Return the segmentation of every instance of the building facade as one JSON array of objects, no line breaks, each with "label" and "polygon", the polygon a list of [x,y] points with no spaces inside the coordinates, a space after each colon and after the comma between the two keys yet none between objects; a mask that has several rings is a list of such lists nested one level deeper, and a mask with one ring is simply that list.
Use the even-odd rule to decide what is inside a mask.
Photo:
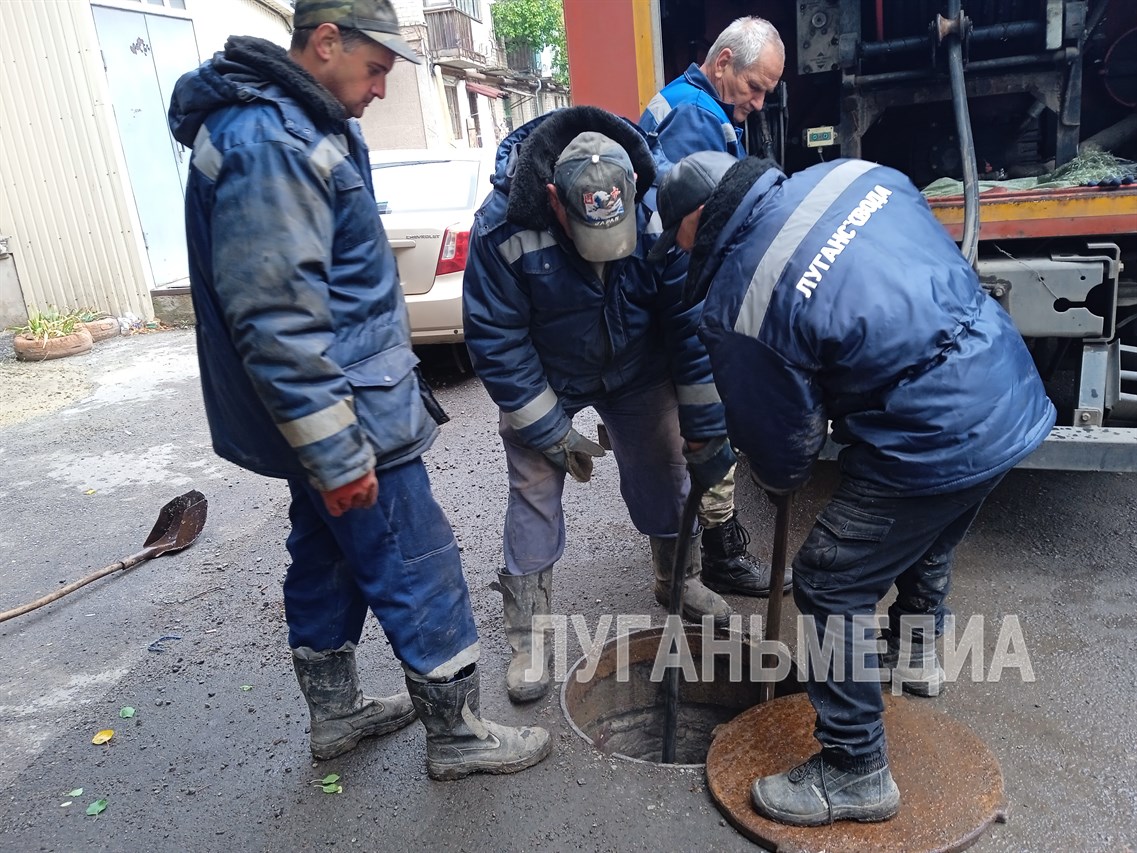
[{"label": "building facade", "polygon": [[[165,117],[173,85],[180,76],[222,48],[229,34],[255,35],[287,47],[291,36],[292,3],[285,0],[3,0],[0,4],[0,222],[0,327],[24,323],[32,311],[81,307],[148,320],[155,318],[155,301],[185,289],[188,274],[183,208],[189,153],[170,136]],[[372,148],[492,147],[507,131],[534,116],[568,103],[568,92],[552,83],[532,58],[512,67],[494,39],[487,1],[474,0],[395,0],[405,36],[424,56],[424,64],[396,63],[385,100],[371,105],[362,126]]]}]

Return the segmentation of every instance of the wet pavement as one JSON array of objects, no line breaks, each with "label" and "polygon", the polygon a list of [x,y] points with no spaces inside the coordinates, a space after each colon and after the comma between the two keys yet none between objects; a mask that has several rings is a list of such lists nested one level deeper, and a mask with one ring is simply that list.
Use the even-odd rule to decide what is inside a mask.
[{"label": "wet pavement", "polygon": [[[425,777],[422,727],[414,726],[314,766],[307,749],[307,712],[292,676],[282,612],[287,500],[285,485],[237,469],[213,455],[202,410],[192,332],[177,330],[102,342],[89,354],[40,365],[16,364],[0,339],[0,610],[28,602],[139,550],[163,503],[193,488],[209,499],[209,521],[195,546],[95,582],[44,608],[0,624],[4,666],[0,682],[0,850],[266,851],[431,849],[448,850],[757,850],[718,814],[701,768],[668,768],[614,758],[583,741],[564,719],[557,692],[529,707],[512,707],[501,682],[508,649],[500,628],[500,595],[488,588],[499,565],[506,478],[492,403],[450,350],[423,352],[428,373],[452,419],[426,458],[435,490],[459,537],[483,647],[483,714],[499,723],[537,722],[553,731],[555,755],[521,775],[438,783]],[[1015,471],[994,494],[959,553],[951,600],[961,636],[982,617],[984,630],[955,684],[932,705],[981,737],[998,758],[1005,778],[1008,822],[988,829],[973,850],[1132,850],[1137,843],[1137,532],[1137,481],[1123,475]],[[592,483],[567,485],[568,551],[554,573],[553,607],[593,635],[610,615],[664,617],[651,595],[649,551],[619,501],[614,461],[600,460]],[[359,649],[365,684],[374,695],[399,689],[402,675],[373,619]],[[738,503],[756,555],[768,559],[774,511],[744,477]],[[796,503],[790,547],[798,546],[836,478],[827,465]],[[339,773],[342,794],[325,794],[313,781]],[[782,634],[793,640],[796,609],[785,598]],[[765,601],[732,598],[741,613],[764,613]],[[572,664],[584,646],[571,629],[565,657]],[[96,731],[116,730],[106,745],[91,744]],[[90,802],[108,801],[98,817],[85,814]],[[594,420],[582,415],[577,424],[594,435]]]}]

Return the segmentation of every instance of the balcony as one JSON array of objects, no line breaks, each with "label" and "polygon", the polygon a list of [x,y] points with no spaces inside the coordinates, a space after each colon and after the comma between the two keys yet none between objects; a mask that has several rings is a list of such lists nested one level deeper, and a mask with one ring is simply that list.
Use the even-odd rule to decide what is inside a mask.
[{"label": "balcony", "polygon": [[479,69],[485,67],[487,60],[486,56],[476,50],[472,34],[471,17],[454,4],[444,7],[429,7],[424,9],[424,15],[426,20],[431,57],[437,63],[459,69]]},{"label": "balcony", "polygon": [[505,57],[508,68],[520,74],[541,76],[541,51],[535,50],[530,44],[524,43],[506,44]]}]

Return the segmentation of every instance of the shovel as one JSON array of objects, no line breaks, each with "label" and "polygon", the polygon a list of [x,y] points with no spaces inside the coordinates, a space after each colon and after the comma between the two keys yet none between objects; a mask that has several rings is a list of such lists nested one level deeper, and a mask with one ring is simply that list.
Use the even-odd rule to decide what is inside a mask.
[{"label": "shovel", "polygon": [[203,528],[206,520],[208,502],[201,492],[192,490],[172,500],[162,507],[157,520],[141,551],[91,574],[32,602],[0,613],[0,622],[6,621],[46,605],[98,579],[118,571],[128,569],[142,562],[163,554],[181,550],[193,544]]}]

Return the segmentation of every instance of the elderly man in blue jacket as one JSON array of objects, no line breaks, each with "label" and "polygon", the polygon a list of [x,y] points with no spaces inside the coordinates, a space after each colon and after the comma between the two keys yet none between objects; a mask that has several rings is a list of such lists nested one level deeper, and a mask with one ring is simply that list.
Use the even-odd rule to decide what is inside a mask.
[{"label": "elderly man in blue jacket", "polygon": [[896,815],[901,796],[889,771],[874,639],[865,636],[877,605],[893,584],[899,593],[888,613],[888,649],[880,664],[914,692],[935,695],[945,679],[934,649],[950,584],[953,555],[987,496],[1007,472],[1044,441],[1056,417],[1025,343],[1002,307],[981,288],[974,272],[906,176],[890,168],[854,159],[819,164],[787,177],[769,161],[706,153],[682,159],[660,186],[660,213],[666,228],[657,246],[674,242],[691,253],[686,298],[703,306],[700,333],[709,350],[732,441],[750,456],[753,477],[769,492],[781,496],[803,486],[831,428],[841,450],[842,480],[794,560],[794,599],[801,613],[813,622],[820,648],[835,647],[830,667],[811,659],[808,685],[821,751],[793,769],[754,781],[751,800],[761,814],[784,823],[809,826],[840,820],[879,821]]},{"label": "elderly man in blue jacket", "polygon": [[[506,633],[513,651],[505,683],[513,701],[530,701],[545,695],[551,683],[547,663],[534,649],[533,619],[550,613],[552,569],[566,547],[562,497],[566,474],[584,483],[603,449],[573,429],[573,417],[587,406],[595,409],[605,425],[619,469],[621,491],[635,527],[650,538],[657,601],[667,606],[682,506],[690,488],[684,455],[701,489],[718,481],[734,461],[705,349],[697,338],[694,311],[679,304],[687,258],[672,256],[670,265],[654,265],[645,258],[653,239],[645,233],[646,214],[635,199],[652,181],[655,169],[641,130],[626,120],[593,107],[574,107],[539,118],[516,130],[500,145],[493,192],[475,217],[464,284],[464,330],[474,367],[500,411],[500,432],[505,448],[510,488],[504,530],[504,571],[500,575]],[[689,555],[680,555],[685,573],[683,612],[690,619],[710,618],[725,627],[731,610],[724,600],[700,583],[697,537]]]},{"label": "elderly man in blue jacket", "polygon": [[[316,759],[332,758],[355,747],[362,737],[387,734],[420,718],[426,729],[428,774],[435,779],[456,779],[474,772],[515,773],[549,755],[549,734],[542,729],[503,727],[479,717],[478,639],[454,534],[431,492],[422,456],[437,434],[428,390],[419,381],[397,269],[374,202],[367,148],[356,121],[373,98],[383,98],[396,55],[417,63],[416,51],[403,41],[390,0],[298,0],[290,51],[256,38],[230,37],[224,52],[181,78],[175,88],[168,117],[176,140],[193,149],[186,195],[187,238],[204,402],[216,452],[249,471],[286,480],[291,494],[288,572],[282,590],[294,670],[311,715],[310,750]],[[363,696],[354,654],[370,606],[404,669],[408,692],[379,700]]]},{"label": "elderly man in blue jacket", "polygon": [[653,136],[653,150],[671,163],[698,151],[724,151],[739,159],[746,156],[743,137],[745,123],[750,113],[762,109],[767,95],[774,91],[784,71],[785,48],[777,31],[769,21],[755,16],[736,18],[715,40],[701,65],[692,63],[682,75],[669,83],[651,99],[639,121],[640,127]]},{"label": "elderly man in blue jacket", "polygon": [[[647,134],[660,173],[685,156],[702,151],[724,151],[739,159],[747,155],[742,141],[747,116],[763,107],[766,95],[775,89],[783,72],[785,48],[773,24],[759,17],[741,17],[730,24],[716,39],[702,65],[692,64],[684,74],[664,87],[649,103],[639,122]],[[701,518],[704,524],[702,581],[714,591],[765,597],[771,588],[771,569],[748,554],[749,535],[736,516],[734,499],[735,485],[733,469],[723,480],[705,492],[701,500]],[[790,588],[790,571],[774,585],[784,591]],[[654,187],[645,195],[648,206],[655,206]]]}]

